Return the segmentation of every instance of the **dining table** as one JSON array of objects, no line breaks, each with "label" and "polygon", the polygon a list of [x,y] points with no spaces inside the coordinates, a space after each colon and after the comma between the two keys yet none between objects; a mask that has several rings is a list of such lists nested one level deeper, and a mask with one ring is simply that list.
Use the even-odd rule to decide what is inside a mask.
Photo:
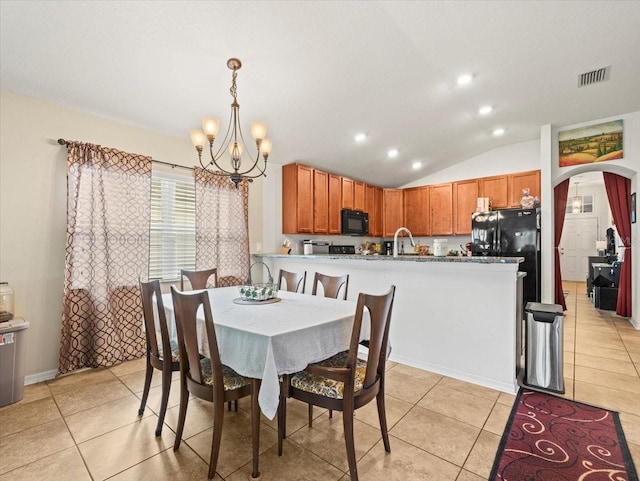
[{"label": "dining table", "polygon": [[[308,365],[328,358],[349,348],[357,302],[278,290],[277,298],[266,301],[242,301],[238,286],[208,289],[209,298],[221,362],[245,377],[258,381],[254,385],[259,386],[258,403],[263,414],[270,419],[275,418],[280,400],[280,377],[284,374],[290,374],[303,370]],[[173,302],[170,294],[163,294],[163,299],[170,335],[176,337]],[[199,344],[201,354],[208,357],[203,307],[197,313]],[[370,330],[369,313],[365,308],[360,339],[368,339]],[[259,415],[251,417],[254,432],[259,429]],[[254,459],[254,474],[258,472]]]}]

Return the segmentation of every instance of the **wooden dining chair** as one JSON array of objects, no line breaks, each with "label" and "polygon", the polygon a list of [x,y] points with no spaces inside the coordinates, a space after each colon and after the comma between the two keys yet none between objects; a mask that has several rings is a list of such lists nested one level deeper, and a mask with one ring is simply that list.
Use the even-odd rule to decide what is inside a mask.
[{"label": "wooden dining chair", "polygon": [[[318,284],[321,284],[323,289],[324,297],[328,297],[337,299],[342,286],[344,285],[343,300],[347,299],[349,276],[349,274],[338,276],[330,276],[316,272],[314,278],[312,291],[312,295],[317,295],[318,288]],[[312,427],[313,419],[313,404],[308,404],[308,421],[309,427]],[[333,411],[329,409],[329,418],[332,418]]]},{"label": "wooden dining chair", "polygon": [[[156,369],[162,371],[161,403],[155,435],[160,437],[167,408],[173,372],[179,370],[178,342],[170,340],[160,286],[160,281],[140,282],[140,289],[146,340],[147,344],[146,361],[146,372],[142,399],[138,414],[143,415],[147,400],[154,370]],[[154,313],[154,306],[157,310],[158,320],[157,324]],[[160,333],[160,339],[157,338]]]},{"label": "wooden dining chair", "polygon": [[[217,268],[210,268],[212,269],[190,271],[190,270],[181,269],[180,280],[180,290],[184,292],[184,276],[188,279],[191,285],[191,289],[194,290],[206,289],[209,287],[218,287],[218,277]],[[211,276],[214,278],[212,285],[208,283]]]},{"label": "wooden dining chair", "polygon": [[[291,272],[280,269],[278,279],[278,290],[285,290],[289,292],[297,292],[300,290],[300,286],[303,286],[300,292],[304,293],[305,289],[307,272],[299,273]],[[283,289],[282,281],[284,278],[286,285],[286,289]]]},{"label": "wooden dining chair", "polygon": [[[220,359],[208,292],[204,289],[196,292],[182,293],[171,286],[178,339],[180,362],[180,404],[174,451],[179,449],[183,432],[188,404],[190,395],[212,402],[214,416],[212,444],[208,476],[210,480],[215,474],[220,449],[224,414],[224,403],[236,400],[251,395],[252,422],[254,416],[259,415],[257,386],[254,381],[243,377],[229,367],[222,364]],[[197,311],[203,309],[207,343],[211,357],[202,357],[199,351]],[[256,448],[259,444],[259,430],[252,430],[252,437],[254,444],[253,460],[254,466],[253,477],[257,477],[258,455]]]},{"label": "wooden dining chair", "polygon": [[[284,394],[279,407],[282,420],[278,427],[278,449],[281,454],[285,428],[286,410],[286,397],[291,397],[310,404],[343,412],[343,423],[347,456],[351,481],[358,481],[354,439],[354,411],[365,405],[375,398],[377,402],[379,420],[385,451],[389,453],[390,449],[386,418],[385,401],[385,368],[390,322],[395,291],[395,286],[391,286],[390,290],[382,295],[359,294],[349,350],[337,354],[321,362],[309,365],[302,371],[291,375],[288,390]],[[367,360],[358,359],[358,348],[365,307],[370,313],[370,339]]]},{"label": "wooden dining chair", "polygon": [[323,288],[324,297],[328,297],[337,299],[343,285],[344,287],[342,298],[345,301],[347,298],[349,278],[349,274],[338,276],[330,276],[316,272],[314,278],[312,291],[312,295],[317,295],[318,285],[321,284]]}]

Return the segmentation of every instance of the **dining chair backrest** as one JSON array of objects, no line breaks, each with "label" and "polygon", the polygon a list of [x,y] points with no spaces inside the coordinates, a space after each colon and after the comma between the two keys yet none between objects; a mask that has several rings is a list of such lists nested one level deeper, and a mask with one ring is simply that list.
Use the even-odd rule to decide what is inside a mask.
[{"label": "dining chair backrest", "polygon": [[[290,292],[300,292],[304,293],[305,289],[307,272],[305,271],[302,273],[291,272],[280,269],[278,279],[278,289],[283,290]],[[282,282],[283,278],[286,283],[286,289],[283,289]]]},{"label": "dining chair backrest", "polygon": [[[213,268],[211,269],[190,271],[182,269],[180,277],[180,290],[184,292],[184,277],[187,277],[191,285],[191,289],[194,290],[206,289],[209,285],[214,288],[218,286],[218,277],[217,268]],[[212,275],[214,277],[213,284],[207,283]]]},{"label": "dining chair backrest", "polygon": [[349,276],[348,274],[340,276],[329,276],[316,272],[314,278],[312,295],[317,295],[318,284],[322,284],[324,295],[326,297],[337,299],[342,286],[344,286],[343,295],[343,300],[347,299]]},{"label": "dining chair backrest", "polygon": [[370,331],[366,373],[363,383],[365,389],[375,383],[377,379],[384,377],[390,322],[395,292],[395,287],[393,284],[387,293],[380,295],[375,295],[359,293],[347,362],[347,367],[351,367],[351,372],[355,373],[364,309],[368,309],[370,318]]},{"label": "dining chair backrest", "polygon": [[[147,348],[155,359],[160,359],[161,357],[170,364],[171,362],[171,355],[165,356],[161,356],[157,337],[158,327],[161,337],[162,353],[171,353],[170,338],[168,330],[160,285],[158,280],[146,282],[140,282],[140,289],[146,338],[147,342]],[[157,311],[158,323],[155,322],[155,311]]]},{"label": "dining chair backrest", "polygon": [[180,356],[180,371],[189,379],[201,386],[211,390],[205,383],[205,376],[203,372],[198,340],[198,329],[197,312],[201,306],[203,310],[206,336],[204,342],[208,343],[210,356],[213,382],[214,400],[222,400],[224,394],[223,373],[220,359],[208,292],[205,290],[183,293],[171,286]]}]

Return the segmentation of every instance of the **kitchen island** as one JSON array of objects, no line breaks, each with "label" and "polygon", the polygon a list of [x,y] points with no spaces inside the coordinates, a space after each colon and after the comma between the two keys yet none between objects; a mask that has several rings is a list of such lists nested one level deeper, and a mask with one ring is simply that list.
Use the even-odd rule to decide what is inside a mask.
[{"label": "kitchen island", "polygon": [[506,392],[513,393],[517,391],[516,370],[516,341],[519,331],[516,320],[521,318],[522,306],[521,278],[518,267],[523,258],[479,257],[388,256],[340,255],[323,254],[307,255],[254,254],[252,261],[261,261],[268,265],[276,280],[279,269],[299,272],[307,270],[306,294],[311,294],[315,272],[331,275],[350,274],[348,299],[356,300],[360,292],[379,294],[385,292],[392,283],[397,287],[390,330],[391,360]]}]

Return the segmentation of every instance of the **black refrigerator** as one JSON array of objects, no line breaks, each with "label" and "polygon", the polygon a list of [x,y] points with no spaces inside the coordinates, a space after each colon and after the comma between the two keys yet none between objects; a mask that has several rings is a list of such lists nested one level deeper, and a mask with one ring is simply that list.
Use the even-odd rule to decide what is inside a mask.
[{"label": "black refrigerator", "polygon": [[541,268],[540,253],[540,209],[506,209],[488,212],[472,214],[472,255],[479,256],[524,257],[524,261],[519,264],[519,270],[527,273],[523,280],[523,300],[525,307],[527,302],[541,302],[541,287],[540,272]]}]

